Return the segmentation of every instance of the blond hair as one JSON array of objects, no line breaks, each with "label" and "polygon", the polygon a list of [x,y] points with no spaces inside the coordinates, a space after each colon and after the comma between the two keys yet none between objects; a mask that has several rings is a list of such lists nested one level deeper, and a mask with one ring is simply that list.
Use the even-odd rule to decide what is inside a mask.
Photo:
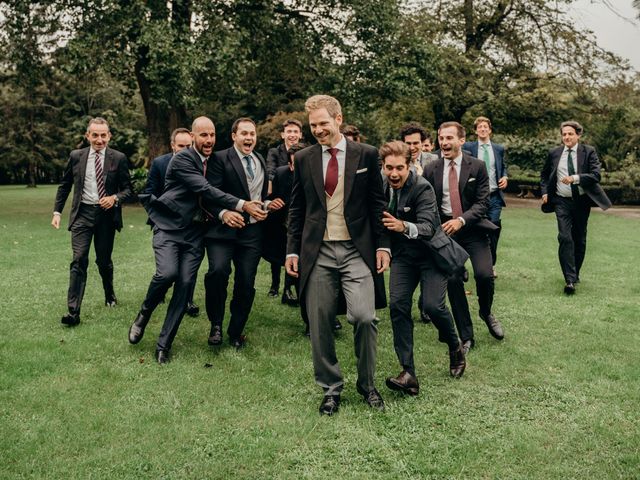
[{"label": "blond hair", "polygon": [[307,113],[323,108],[325,108],[331,117],[336,118],[337,116],[342,114],[341,106],[337,99],[328,95],[314,95],[306,100],[305,105],[305,110]]}]

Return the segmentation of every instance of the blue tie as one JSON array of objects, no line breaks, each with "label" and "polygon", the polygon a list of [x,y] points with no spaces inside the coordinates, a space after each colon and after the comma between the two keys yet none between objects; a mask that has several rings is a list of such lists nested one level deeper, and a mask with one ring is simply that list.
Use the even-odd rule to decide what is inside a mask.
[{"label": "blue tie", "polygon": [[251,181],[253,181],[255,176],[253,169],[251,157],[250,155],[247,155],[242,158],[245,160],[247,168],[248,173]]}]

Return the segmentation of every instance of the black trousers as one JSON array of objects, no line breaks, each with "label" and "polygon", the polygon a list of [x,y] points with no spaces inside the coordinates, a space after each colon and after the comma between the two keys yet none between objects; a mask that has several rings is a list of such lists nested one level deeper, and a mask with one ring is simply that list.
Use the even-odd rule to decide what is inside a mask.
[{"label": "black trousers", "polygon": [[158,350],[169,350],[171,346],[184,315],[187,303],[196,279],[196,275],[204,254],[203,245],[203,239],[204,231],[201,225],[195,224],[186,229],[177,231],[165,231],[154,227],[153,245],[156,265],[156,271],[151,281],[144,301],[141,307],[149,316],[164,298],[169,288],[173,285],[174,287],[157,345]]},{"label": "black trousers", "polygon": [[[475,229],[467,232],[461,231],[453,237],[469,254],[473,269],[479,306],[479,312],[481,316],[488,316],[492,311],[494,292],[494,279],[492,273],[492,259],[488,235],[483,230]],[[449,277],[448,286],[448,295],[453,315],[460,338],[463,342],[473,339],[473,328],[463,280],[460,276]]]},{"label": "black trousers", "polygon": [[390,310],[395,350],[400,364],[415,377],[415,367],[413,353],[413,322],[411,318],[412,298],[417,285],[421,284],[422,306],[423,310],[430,316],[439,333],[439,340],[448,345],[450,350],[458,349],[459,341],[451,314],[445,303],[445,295],[447,288],[447,277],[443,274],[428,260],[416,261],[415,259],[400,255],[393,257],[390,275]]},{"label": "black trousers", "polygon": [[587,225],[591,209],[590,198],[586,195],[581,195],[575,200],[571,198],[557,197],[553,198],[558,228],[558,237],[559,247],[558,252],[559,260],[566,283],[574,283],[579,280],[580,272],[586,253]]},{"label": "black trousers", "polygon": [[93,239],[94,245],[98,270],[101,277],[106,298],[114,294],[113,283],[113,269],[112,256],[115,234],[115,227],[113,223],[113,212],[104,210],[98,206],[81,204],[79,208],[78,216],[71,227],[71,241],[73,257],[70,267],[70,277],[67,300],[69,313],[79,315],[86,285],[89,251]]},{"label": "black trousers", "polygon": [[229,337],[233,339],[237,338],[242,334],[250,313],[255,295],[254,287],[258,264],[261,258],[262,242],[262,226],[258,224],[249,224],[242,229],[235,240],[205,239],[209,267],[204,282],[207,314],[210,322],[214,325],[222,327],[224,318],[228,284],[231,271],[231,263],[235,269],[233,294],[230,306],[230,312],[231,316],[227,331]]}]

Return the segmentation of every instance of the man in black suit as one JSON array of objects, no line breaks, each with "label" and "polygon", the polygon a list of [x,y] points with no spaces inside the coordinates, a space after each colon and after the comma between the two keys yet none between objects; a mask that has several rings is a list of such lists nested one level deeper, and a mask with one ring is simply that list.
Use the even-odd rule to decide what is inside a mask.
[{"label": "man in black suit", "polygon": [[358,370],[357,389],[371,407],[384,410],[384,401],[375,387],[375,371],[377,330],[375,308],[387,306],[382,273],[387,269],[390,261],[389,240],[381,221],[386,204],[382,187],[377,151],[371,146],[346,140],[340,132],[342,120],[341,106],[335,98],[325,95],[317,95],[308,99],[305,105],[311,130],[318,143],[297,153],[295,159],[294,183],[289,211],[289,223],[286,268],[288,274],[300,278],[301,298],[306,304],[309,320],[313,362],[316,381],[325,391],[319,413],[330,415],[338,410],[344,381],[336,356],[333,332],[339,303],[338,298],[341,286],[346,302],[347,319],[354,328],[354,339]]},{"label": "man in black suit", "polygon": [[95,243],[96,261],[103,285],[105,296],[105,306],[112,307],[117,304],[113,283],[113,269],[112,254],[115,235],[115,230],[120,231],[122,227],[121,203],[131,195],[131,186],[128,161],[125,154],[107,147],[111,136],[107,121],[99,116],[89,121],[86,136],[91,146],[82,149],[72,151],[56,196],[53,217],[51,223],[54,228],[59,229],[61,213],[73,186],[74,191],[68,228],[71,232],[73,259],[70,266],[70,280],[67,299],[68,313],[62,317],[61,322],[69,327],[80,324],[80,311],[86,283],[89,250],[93,239]]},{"label": "man in black suit", "polygon": [[282,200],[271,202],[267,201],[268,180],[265,160],[254,150],[257,140],[255,123],[250,118],[238,118],[232,126],[233,147],[216,153],[211,169],[213,177],[211,181],[212,185],[239,198],[238,209],[251,208],[249,215],[242,216],[235,212],[224,209],[215,209],[214,214],[220,221],[212,222],[206,234],[205,244],[209,266],[205,279],[206,310],[211,326],[208,342],[211,346],[222,344],[222,329],[228,285],[232,261],[235,269],[233,295],[230,305],[231,316],[227,330],[230,344],[238,349],[244,346],[246,338],[243,332],[250,313],[255,295],[255,278],[262,249],[263,232],[261,223],[267,216],[267,210],[275,211],[283,206]]},{"label": "man in black suit", "polygon": [[237,208],[239,199],[210,185],[211,173],[210,159],[215,141],[215,126],[208,117],[197,117],[192,125],[193,146],[177,153],[171,161],[167,170],[164,193],[157,199],[153,194],[141,197],[153,224],[153,245],[156,264],[156,270],[140,310],[129,331],[129,343],[136,344],[141,340],[151,315],[170,287],[174,286],[173,292],[156,348],[156,360],[161,364],[169,362],[171,346],[185,312],[188,298],[203,256],[203,239],[207,223],[213,216],[212,212],[215,207]]},{"label": "man in black suit", "polygon": [[[492,313],[494,291],[494,280],[492,270],[492,260],[487,232],[495,230],[496,226],[486,218],[489,194],[489,181],[485,163],[462,151],[466,133],[464,127],[457,122],[444,122],[438,130],[438,138],[441,151],[441,158],[425,166],[424,177],[434,186],[443,230],[464,248],[470,257],[473,268],[479,305],[479,314],[486,324],[491,335],[498,340],[504,339],[503,327]],[[448,294],[457,328],[466,354],[475,343],[471,318],[462,278],[455,276],[448,281]]]},{"label": "man in black suit", "polygon": [[[298,144],[302,138],[302,123],[295,119],[287,119],[282,123],[281,137],[283,142],[275,148],[270,148],[267,154],[266,165],[269,183],[268,194],[271,195],[273,190],[273,183],[276,169],[282,167],[287,166],[289,162],[289,155],[288,150],[294,145]],[[276,262],[270,262],[272,278],[268,296],[274,298],[278,296],[280,283],[281,269],[280,263]]]},{"label": "man in black suit", "polygon": [[605,211],[612,204],[600,185],[600,163],[597,153],[593,147],[579,143],[583,128],[577,121],[566,121],[560,125],[563,146],[551,150],[541,173],[542,202],[549,211],[555,211],[558,225],[559,259],[565,282],[564,292],[569,295],[575,293],[575,286],[580,280],[580,273],[586,251],[587,228],[592,202]]},{"label": "man in black suit", "polygon": [[445,301],[448,277],[437,268],[426,243],[436,234],[446,237],[441,228],[435,196],[432,186],[423,178],[410,170],[410,148],[400,140],[384,144],[379,150],[387,186],[385,192],[389,201],[387,210],[384,214],[383,223],[390,233],[392,257],[390,280],[390,310],[395,350],[402,370],[398,376],[387,378],[386,383],[390,389],[414,395],[419,393],[419,384],[416,376],[413,354],[413,323],[411,317],[412,297],[417,285],[422,284],[423,307],[438,330],[440,340],[449,346],[450,374],[456,378],[462,377],[466,364],[464,353],[453,323],[453,319]]}]

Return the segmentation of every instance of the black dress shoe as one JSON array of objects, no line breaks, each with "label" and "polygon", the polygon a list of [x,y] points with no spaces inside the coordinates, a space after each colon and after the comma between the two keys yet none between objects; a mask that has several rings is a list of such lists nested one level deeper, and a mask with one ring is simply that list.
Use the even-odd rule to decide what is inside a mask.
[{"label": "black dress shoe", "polygon": [[274,298],[278,296],[278,289],[272,286],[268,292],[268,297],[273,298]]},{"label": "black dress shoe", "polygon": [[425,312],[421,312],[420,314],[420,318],[423,323],[427,324],[431,323],[431,319],[427,313]]},{"label": "black dress shoe", "polygon": [[189,301],[186,307],[185,313],[191,317],[195,317],[199,315],[200,310],[198,306],[194,303]]},{"label": "black dress shoe", "polygon": [[229,339],[231,346],[232,346],[238,350],[239,350],[245,346],[246,342],[246,336],[244,335],[240,335],[239,337],[231,338]]},{"label": "black dress shoe", "polygon": [[334,331],[337,331],[342,329],[343,327],[340,321],[336,318],[334,325]]},{"label": "black dress shoe", "polygon": [[504,332],[501,323],[497,320],[493,314],[490,314],[485,316],[480,313],[479,315],[486,324],[491,335],[498,340],[502,340],[504,337]]},{"label": "black dress shoe", "polygon": [[368,392],[364,391],[358,384],[357,390],[363,397],[366,403],[372,408],[374,408],[380,411],[384,411],[385,407],[384,401],[381,396],[379,392],[375,388]]},{"label": "black dress shoe", "polygon": [[417,378],[410,373],[406,370],[403,370],[398,376],[394,377],[388,377],[386,380],[386,384],[388,388],[395,391],[399,391],[405,393],[409,395],[418,395],[419,391],[419,384]]},{"label": "black dress shoe", "polygon": [[471,349],[475,346],[475,342],[472,338],[463,342],[462,345],[463,352],[465,356],[466,357]]},{"label": "black dress shoe", "polygon": [[565,285],[564,289],[564,293],[568,295],[572,295],[575,294],[576,288],[574,283],[570,282],[569,282]]},{"label": "black dress shoe", "polygon": [[281,303],[296,307],[299,306],[299,301],[296,294],[292,291],[288,289],[285,289],[282,296]]},{"label": "black dress shoe", "polygon": [[130,328],[128,336],[130,344],[138,344],[143,337],[145,329],[148,323],[150,318],[150,314],[145,312],[141,310],[138,314]]},{"label": "black dress shoe", "polygon": [[320,415],[326,415],[331,416],[339,410],[340,400],[340,395],[325,395],[319,408]]},{"label": "black dress shoe", "polygon": [[455,350],[449,351],[450,361],[450,375],[455,378],[460,378],[463,374],[466,367],[466,363],[464,351],[462,346],[460,346]]},{"label": "black dress shoe", "polygon": [[117,299],[114,293],[112,293],[105,296],[105,306],[108,307],[115,307],[117,304]]},{"label": "black dress shoe", "polygon": [[222,344],[222,338],[221,327],[217,325],[212,325],[208,339],[208,345],[212,346],[216,346]]},{"label": "black dress shoe", "polygon": [[310,337],[310,329],[308,324],[306,324],[305,327],[304,336],[309,337]]},{"label": "black dress shoe", "polygon": [[156,361],[160,364],[165,364],[169,363],[170,359],[169,352],[168,350],[162,350],[158,349],[157,351],[156,349],[155,355]]},{"label": "black dress shoe", "polygon": [[62,324],[69,326],[76,326],[80,323],[80,319],[79,314],[67,313],[66,314],[62,316],[61,321]]}]

